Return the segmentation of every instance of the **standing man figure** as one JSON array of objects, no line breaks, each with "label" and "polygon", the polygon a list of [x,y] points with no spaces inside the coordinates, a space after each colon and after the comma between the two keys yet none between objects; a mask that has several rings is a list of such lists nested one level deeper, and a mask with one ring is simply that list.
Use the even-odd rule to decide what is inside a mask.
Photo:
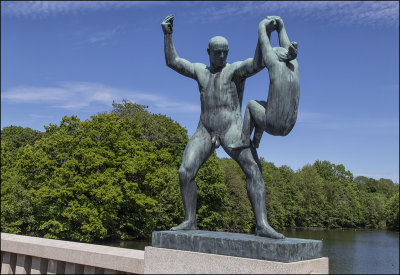
[{"label": "standing man figure", "polygon": [[276,232],[268,223],[267,217],[265,185],[262,177],[261,166],[255,148],[251,146],[246,148],[230,149],[229,145],[240,139],[242,128],[241,108],[244,88],[245,79],[255,74],[264,68],[258,42],[254,57],[231,64],[226,63],[228,52],[228,41],[223,37],[217,36],[210,39],[207,51],[210,59],[210,67],[200,63],[192,63],[178,56],[172,40],[173,24],[174,16],[168,15],[161,24],[164,34],[164,46],[166,65],[181,74],[197,81],[200,90],[201,110],[200,120],[196,131],[189,141],[184,151],[181,165],[179,169],[179,182],[185,213],[185,220],[178,226],[171,228],[171,230],[193,230],[197,229],[196,222],[197,188],[195,177],[200,167],[209,157],[213,151],[221,145],[227,154],[237,161],[246,176],[246,185],[248,194],[256,220],[255,235],[278,239],[285,238],[282,234]]}]

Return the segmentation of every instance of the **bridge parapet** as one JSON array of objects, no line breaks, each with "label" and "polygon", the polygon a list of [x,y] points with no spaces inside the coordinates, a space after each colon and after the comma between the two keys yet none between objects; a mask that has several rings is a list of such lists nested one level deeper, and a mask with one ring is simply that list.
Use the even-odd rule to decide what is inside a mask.
[{"label": "bridge parapet", "polygon": [[114,247],[82,243],[41,238],[18,235],[5,233],[1,233],[1,274],[143,274],[144,270],[144,251]]}]

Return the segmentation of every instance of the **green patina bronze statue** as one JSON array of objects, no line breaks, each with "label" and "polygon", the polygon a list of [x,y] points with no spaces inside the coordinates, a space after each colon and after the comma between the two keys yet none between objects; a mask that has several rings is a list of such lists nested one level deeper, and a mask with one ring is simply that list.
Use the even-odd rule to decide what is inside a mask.
[{"label": "green patina bronze statue", "polygon": [[[199,63],[192,63],[178,56],[175,49],[172,39],[174,16],[168,15],[161,24],[164,34],[164,46],[166,65],[181,74],[197,81],[200,90],[201,110],[200,120],[197,129],[189,141],[184,151],[181,165],[179,171],[179,181],[185,213],[185,221],[170,230],[193,230],[197,229],[196,222],[197,188],[195,177],[200,167],[208,158],[214,150],[220,146],[240,165],[246,176],[246,186],[256,221],[255,235],[278,239],[285,238],[282,234],[278,233],[268,224],[266,206],[265,186],[257,153],[253,143],[259,142],[261,137],[260,132],[265,131],[275,135],[285,135],[292,129],[297,116],[297,110],[299,90],[298,86],[298,66],[295,60],[297,53],[297,44],[289,42],[282,20],[278,17],[268,17],[259,23],[259,38],[255,52],[254,57],[230,64],[226,62],[229,49],[228,42],[224,37],[218,36],[211,38],[207,50],[210,62],[209,66]],[[268,102],[252,101],[247,106],[244,124],[241,115],[241,109],[245,80],[265,68],[269,69],[271,81]],[[271,48],[269,40],[270,33],[274,30],[278,30],[281,48]],[[289,107],[275,108],[272,97],[278,97],[278,101],[291,102]],[[293,111],[295,108],[295,114],[286,114],[281,122],[281,114],[286,110]],[[251,131],[255,126],[257,136],[250,142]],[[283,77],[297,78],[289,83],[279,80]],[[295,99],[286,99],[287,94]],[[282,88],[286,94],[280,95]],[[262,106],[266,111],[260,111]],[[255,103],[261,105],[254,107]]]}]

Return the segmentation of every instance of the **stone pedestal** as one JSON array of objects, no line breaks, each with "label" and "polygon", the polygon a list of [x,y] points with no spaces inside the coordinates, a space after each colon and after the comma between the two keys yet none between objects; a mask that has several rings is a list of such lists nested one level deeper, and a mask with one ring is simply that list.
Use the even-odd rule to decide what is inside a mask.
[{"label": "stone pedestal", "polygon": [[248,258],[284,262],[292,262],[318,258],[322,257],[322,241],[306,239],[289,238],[281,239],[274,239],[247,234],[222,232],[218,232],[193,230],[183,231],[155,231],[152,235],[152,246],[154,247],[215,254],[222,255]]}]

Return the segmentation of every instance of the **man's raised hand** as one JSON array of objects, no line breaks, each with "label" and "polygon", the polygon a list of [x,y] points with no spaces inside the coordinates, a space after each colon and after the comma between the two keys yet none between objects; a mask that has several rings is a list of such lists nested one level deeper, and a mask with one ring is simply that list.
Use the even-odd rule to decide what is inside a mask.
[{"label": "man's raised hand", "polygon": [[283,25],[283,21],[281,17],[279,16],[268,16],[267,19],[274,20],[276,23],[277,31],[280,31],[283,27],[284,23]]},{"label": "man's raised hand", "polygon": [[261,21],[261,22],[259,23],[264,25],[267,32],[271,32],[275,30],[276,30],[276,23],[275,19],[271,16],[268,16],[268,17]]},{"label": "man's raised hand", "polygon": [[173,24],[174,16],[171,14],[165,18],[161,24],[164,34],[172,34],[173,30]]}]

